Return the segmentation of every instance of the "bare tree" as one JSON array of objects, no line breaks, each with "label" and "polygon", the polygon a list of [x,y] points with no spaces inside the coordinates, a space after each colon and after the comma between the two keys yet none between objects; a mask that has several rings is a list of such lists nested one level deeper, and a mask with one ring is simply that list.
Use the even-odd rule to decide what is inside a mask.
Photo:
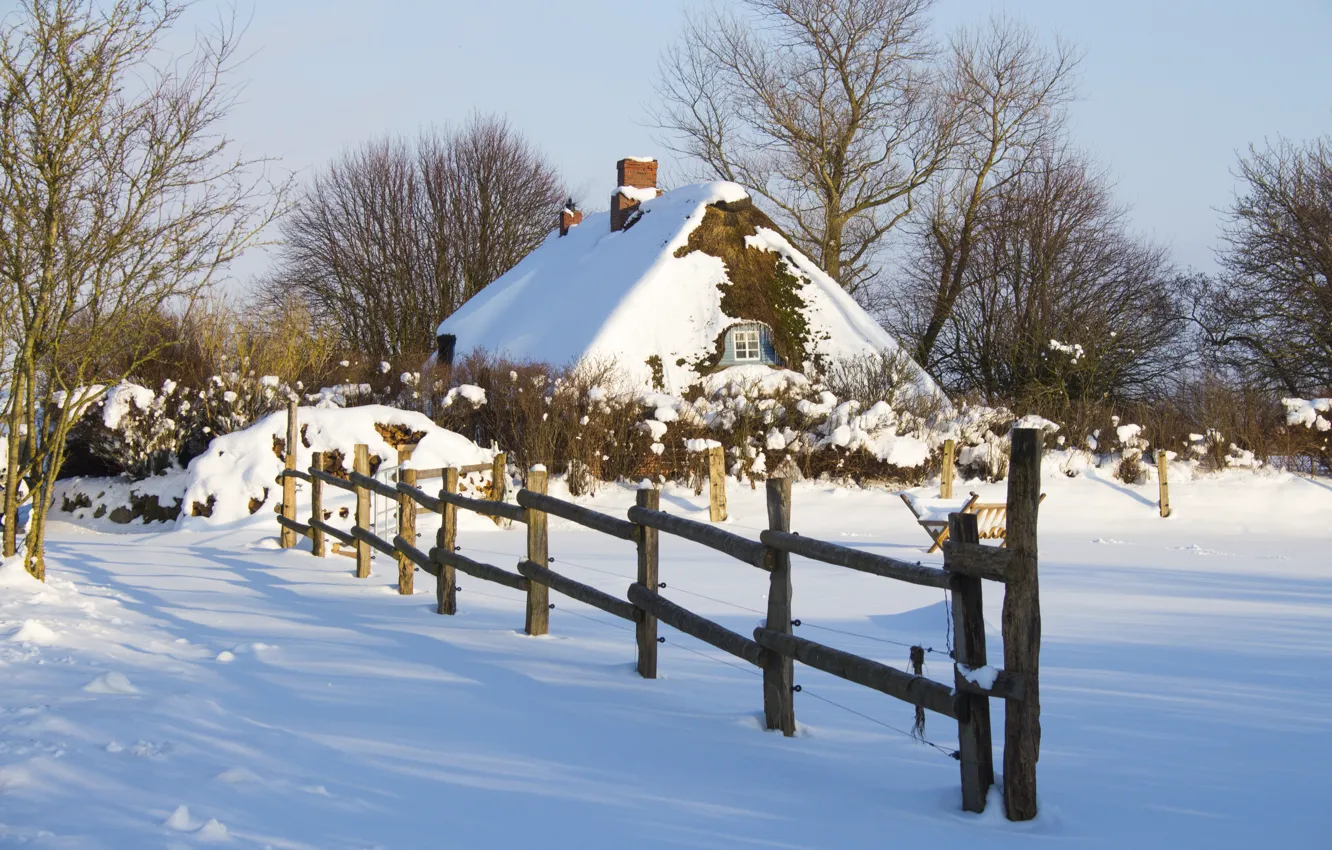
[{"label": "bare tree", "polygon": [[166,37],[185,7],[165,0],[25,0],[0,29],[0,279],[15,301],[8,443],[10,461],[5,498],[5,554],[14,554],[18,521],[19,437],[26,432],[31,447],[24,470],[32,482],[32,514],[25,542],[25,564],[36,577],[44,578],[44,531],[53,485],[62,466],[69,430],[103,394],[105,384],[117,382],[155,353],[151,324],[141,318],[164,303],[189,302],[254,240],[280,204],[281,188],[268,186],[261,164],[238,156],[220,128],[237,94],[225,81],[237,51],[236,29],[224,25],[211,34],[201,34],[192,54],[173,56],[166,51]]},{"label": "bare tree", "polygon": [[1047,50],[1034,32],[1006,17],[994,17],[983,28],[962,31],[952,40],[946,85],[957,115],[955,144],[918,222],[917,249],[930,252],[935,277],[928,287],[910,286],[910,304],[892,320],[899,335],[914,342],[916,360],[928,369],[935,361],[935,346],[967,284],[975,247],[990,223],[985,213],[998,208],[993,202],[1033,167],[1044,168],[1043,154],[1059,144],[1064,132],[1064,108],[1073,96],[1073,75],[1079,59],[1072,46],[1059,42]]},{"label": "bare tree", "polygon": [[436,318],[440,320],[516,264],[547,237],[568,194],[560,175],[531,144],[500,118],[475,115],[461,129],[442,140],[437,134],[424,134],[418,143],[418,161],[432,222],[436,229],[435,243],[444,249],[452,276],[453,300]]},{"label": "bare tree", "polygon": [[501,118],[475,116],[459,130],[424,131],[413,144],[399,138],[370,142],[347,152],[313,179],[281,227],[283,237],[277,272],[265,286],[271,299],[300,295],[319,319],[332,323],[345,346],[385,359],[422,354],[432,348],[437,324],[536,247],[549,232],[566,197],[562,180],[536,149]]},{"label": "bare tree", "polygon": [[697,161],[707,175],[744,184],[764,197],[797,244],[846,289],[856,294],[875,276],[874,256],[884,237],[912,208],[913,194],[931,178],[951,146],[952,124],[949,105],[937,97],[930,66],[933,54],[926,32],[931,0],[741,0],[747,17],[717,10],[689,20],[682,38],[662,57],[658,90],[663,107],[654,117],[668,147]]},{"label": "bare tree", "polygon": [[[1114,203],[1109,182],[1082,157],[1065,151],[1043,152],[1028,162],[1022,174],[988,197],[981,213],[988,224],[978,234],[960,296],[939,334],[937,374],[952,391],[978,394],[987,400],[1057,416],[1076,404],[1148,398],[1182,368],[1183,312],[1176,275],[1161,247],[1145,242],[1128,231],[1127,211]],[[922,264],[920,278],[924,287],[932,286],[942,260],[937,252]]]},{"label": "bare tree", "polygon": [[1230,208],[1223,236],[1226,244],[1220,255],[1222,274],[1219,280],[1195,279],[1194,316],[1202,329],[1203,339],[1220,362],[1261,385],[1296,396],[1332,392],[1332,136],[1303,143],[1282,140],[1263,148],[1251,147],[1247,156],[1241,157],[1236,175],[1243,184]]}]

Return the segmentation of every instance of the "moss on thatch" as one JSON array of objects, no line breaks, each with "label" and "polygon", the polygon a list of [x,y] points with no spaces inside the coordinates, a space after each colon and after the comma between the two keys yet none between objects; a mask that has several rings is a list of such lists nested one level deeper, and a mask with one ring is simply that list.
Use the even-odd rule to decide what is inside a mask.
[{"label": "moss on thatch", "polygon": [[[737,321],[756,321],[769,325],[774,351],[789,367],[799,369],[806,360],[810,330],[804,311],[807,305],[799,292],[806,282],[793,273],[786,260],[777,253],[746,244],[746,237],[754,235],[760,227],[780,232],[774,223],[747,198],[736,202],[721,202],[709,205],[700,224],[691,234],[688,243],[676,251],[677,258],[698,251],[720,258],[726,266],[728,281],[719,284],[722,313]],[[713,350],[691,364],[700,375],[713,371],[724,355],[725,333],[724,329],[714,342]]]}]

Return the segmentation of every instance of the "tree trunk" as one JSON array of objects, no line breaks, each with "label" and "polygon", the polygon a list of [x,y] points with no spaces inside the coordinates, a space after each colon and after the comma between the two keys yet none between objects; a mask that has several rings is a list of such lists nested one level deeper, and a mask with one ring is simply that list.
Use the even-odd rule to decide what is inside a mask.
[{"label": "tree trunk", "polygon": [[22,404],[24,396],[24,374],[17,363],[11,385],[10,407],[8,418],[7,451],[8,465],[5,477],[3,546],[3,554],[5,558],[13,557],[17,551],[17,535],[19,500],[18,492],[21,438],[20,431]]}]

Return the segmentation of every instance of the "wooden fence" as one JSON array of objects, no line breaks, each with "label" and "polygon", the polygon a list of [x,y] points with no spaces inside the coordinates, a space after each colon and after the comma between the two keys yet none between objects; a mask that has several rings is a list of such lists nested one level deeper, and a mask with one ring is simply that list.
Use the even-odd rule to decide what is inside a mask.
[{"label": "wooden fence", "polygon": [[[642,489],[624,519],[548,496],[546,469],[534,466],[514,503],[458,495],[458,469],[442,469],[443,487],[436,496],[419,489],[419,473],[406,467],[392,486],[370,476],[367,446],[358,445],[347,481],[323,471],[318,452],[309,471],[295,470],[294,456],[288,456],[279,521],[284,549],[294,546],[300,536],[311,538],[313,555],[324,556],[327,536],[356,548],[356,576],[369,577],[372,549],[397,561],[400,594],[412,594],[414,566],[435,577],[438,614],[456,613],[457,571],[526,593],[525,631],[530,635],[548,634],[551,590],[635,624],[638,674],[656,679],[659,622],[761,668],[766,726],[789,736],[795,733],[794,661],[957,721],[963,809],[981,813],[994,777],[989,699],[1005,699],[1004,797],[1009,820],[1028,820],[1036,816],[1036,767],[1040,739],[1038,685],[1040,630],[1036,543],[1040,458],[1038,430],[1021,429],[1013,432],[1008,499],[1008,549],[980,545],[975,515],[952,514],[942,568],[911,563],[791,533],[791,481],[767,480],[768,527],[757,541],[661,511],[658,490]],[[793,635],[791,555],[878,576],[950,591],[955,646],[953,686]],[[664,533],[692,541],[770,574],[766,624],[747,637],[692,612],[660,595],[659,535]],[[551,515],[636,546],[637,579],[620,598],[551,570],[547,520]],[[512,570],[460,555],[456,544],[459,509],[526,525],[527,552]],[[1005,584],[1002,624],[1005,657],[1003,670],[989,669],[982,606],[982,578]],[[356,521],[350,530],[337,529],[323,519],[323,489],[326,485],[356,494]],[[398,501],[398,533],[389,542],[369,530],[370,493]],[[418,508],[443,516],[433,548],[419,548],[415,524]],[[297,521],[293,486],[296,479],[310,483],[311,514],[308,524]]]}]

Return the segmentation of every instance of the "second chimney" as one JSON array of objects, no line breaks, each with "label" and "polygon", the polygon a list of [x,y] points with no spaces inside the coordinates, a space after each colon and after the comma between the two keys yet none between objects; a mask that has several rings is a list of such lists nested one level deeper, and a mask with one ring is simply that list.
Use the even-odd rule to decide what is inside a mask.
[{"label": "second chimney", "polygon": [[610,218],[612,232],[624,230],[632,214],[639,206],[642,201],[657,197],[660,193],[657,187],[657,161],[649,158],[629,157],[617,162],[617,188],[611,199]]},{"label": "second chimney", "polygon": [[578,210],[571,200],[561,211],[558,224],[560,237],[566,236],[571,228],[581,223],[583,216],[582,211]]}]

